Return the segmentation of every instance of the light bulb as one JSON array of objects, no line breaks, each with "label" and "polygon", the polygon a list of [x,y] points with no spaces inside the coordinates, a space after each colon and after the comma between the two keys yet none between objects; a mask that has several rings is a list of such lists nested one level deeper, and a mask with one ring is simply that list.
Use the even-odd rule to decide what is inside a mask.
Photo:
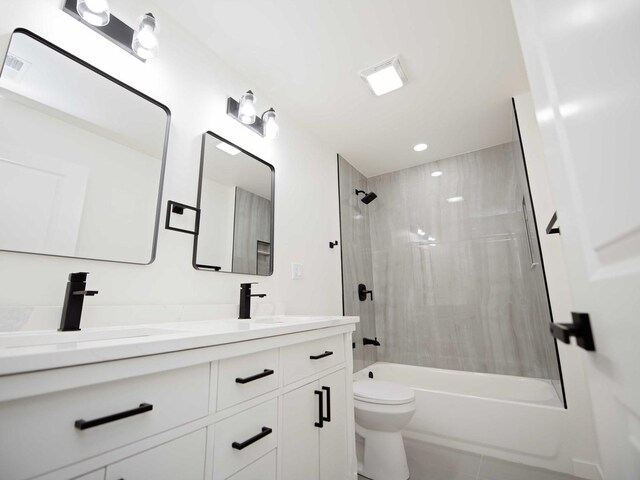
[{"label": "light bulb", "polygon": [[239,103],[238,117],[241,122],[245,124],[250,125],[254,123],[256,118],[255,96],[251,90],[250,90],[241,96]]},{"label": "light bulb", "polygon": [[276,120],[276,114],[274,109],[271,108],[265,112],[262,117],[263,121],[264,129],[264,134],[265,138],[270,139],[274,139],[278,137],[279,133],[279,127]]},{"label": "light bulb", "polygon": [[95,26],[104,26],[108,24],[110,20],[110,8],[107,0],[78,0],[76,8],[78,15],[86,22]]},{"label": "light bulb", "polygon": [[157,22],[155,18],[151,13],[148,13],[140,17],[137,29],[136,29],[134,34],[131,48],[136,55],[144,60],[148,60],[154,57],[158,49],[158,41],[155,32],[157,26]]}]

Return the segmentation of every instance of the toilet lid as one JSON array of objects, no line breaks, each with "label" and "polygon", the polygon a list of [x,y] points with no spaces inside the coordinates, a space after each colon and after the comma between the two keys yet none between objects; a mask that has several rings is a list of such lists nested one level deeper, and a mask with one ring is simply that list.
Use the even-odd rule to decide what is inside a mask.
[{"label": "toilet lid", "polygon": [[414,394],[413,390],[402,385],[386,381],[370,380],[355,381],[353,385],[354,397],[358,400],[371,403],[388,404],[403,404],[411,402],[414,398]]}]

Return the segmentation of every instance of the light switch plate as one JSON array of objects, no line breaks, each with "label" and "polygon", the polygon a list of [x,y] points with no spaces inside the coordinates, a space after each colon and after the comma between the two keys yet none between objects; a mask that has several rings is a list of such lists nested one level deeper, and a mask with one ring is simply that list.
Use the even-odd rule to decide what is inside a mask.
[{"label": "light switch plate", "polygon": [[297,263],[292,263],[292,279],[296,279],[295,280],[304,278],[303,277],[303,264]]}]

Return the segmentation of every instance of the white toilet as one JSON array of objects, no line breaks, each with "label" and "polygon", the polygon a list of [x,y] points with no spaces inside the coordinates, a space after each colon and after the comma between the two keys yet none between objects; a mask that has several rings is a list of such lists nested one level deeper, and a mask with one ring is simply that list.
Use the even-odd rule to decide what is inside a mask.
[{"label": "white toilet", "polygon": [[373,380],[361,380],[353,383],[356,429],[356,433],[364,439],[364,455],[362,462],[358,462],[358,473],[363,476],[372,480],[407,480],[410,476],[402,437],[400,432],[411,419],[415,411],[415,404],[414,393],[410,388],[390,382]]}]

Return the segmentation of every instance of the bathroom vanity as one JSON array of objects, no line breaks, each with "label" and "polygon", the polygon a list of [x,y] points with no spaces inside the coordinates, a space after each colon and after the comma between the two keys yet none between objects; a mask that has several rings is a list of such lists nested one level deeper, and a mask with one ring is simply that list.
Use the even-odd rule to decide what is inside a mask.
[{"label": "bathroom vanity", "polygon": [[0,477],[4,480],[31,479],[133,480],[138,479],[329,480],[356,479],[352,383],[351,337],[358,317],[285,317],[261,317],[250,320],[224,320],[119,328],[89,329],[77,332],[0,333]]}]

